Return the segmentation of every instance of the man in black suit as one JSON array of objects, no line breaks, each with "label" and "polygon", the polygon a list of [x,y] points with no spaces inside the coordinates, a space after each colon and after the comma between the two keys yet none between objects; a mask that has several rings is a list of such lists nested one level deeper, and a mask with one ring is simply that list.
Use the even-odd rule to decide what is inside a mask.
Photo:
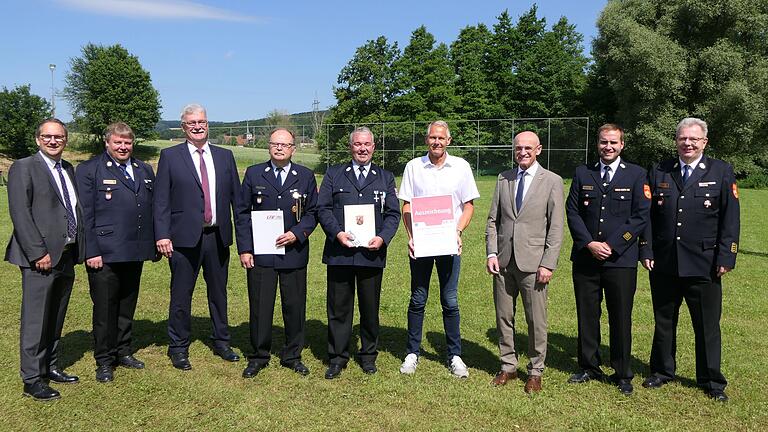
[{"label": "man in black suit", "polygon": [[740,210],[737,187],[733,168],[726,162],[705,156],[703,152],[707,144],[707,124],[699,118],[685,118],[677,126],[675,139],[678,157],[661,162],[648,171],[648,179],[652,195],[650,223],[646,228],[640,254],[644,267],[649,270],[655,323],[655,329],[650,360],[651,375],[644,380],[643,387],[658,388],[675,378],[676,330],[681,302],[685,300],[689,310],[695,335],[696,382],[715,401],[726,402],[728,398],[724,391],[727,382],[720,369],[721,357],[721,342],[720,319],[722,311],[722,289],[721,278],[735,267],[740,227]]},{"label": "man in black suit", "polygon": [[13,225],[13,233],[6,250],[5,260],[20,267],[22,279],[22,293],[20,339],[20,374],[24,383],[24,395],[43,401],[59,399],[60,393],[48,385],[49,380],[58,383],[78,383],[78,377],[66,374],[58,365],[59,342],[75,275],[74,264],[82,261],[84,254],[84,239],[81,209],[74,180],[74,167],[61,158],[67,143],[68,131],[60,120],[52,118],[43,121],[38,127],[35,135],[40,152],[14,162],[9,170],[8,189],[9,211]]},{"label": "man in black suit", "polygon": [[598,129],[597,149],[600,161],[592,166],[585,165],[577,167],[566,203],[567,220],[573,240],[571,256],[578,326],[577,358],[580,370],[569,378],[570,383],[583,383],[593,379],[604,380],[599,352],[601,303],[604,291],[610,331],[610,362],[614,372],[610,379],[624,396],[632,394],[631,345],[632,308],[637,282],[638,238],[647,224],[650,205],[650,191],[646,183],[647,171],[619,157],[624,147],[624,130],[617,125],[605,124]]},{"label": "man in black suit", "polygon": [[239,179],[233,153],[229,150],[208,143],[208,124],[206,110],[198,104],[189,104],[182,110],[181,125],[186,135],[186,142],[161,150],[154,192],[154,227],[157,250],[169,259],[171,274],[171,295],[169,309],[168,331],[170,340],[168,354],[174,367],[183,370],[191,369],[188,354],[190,339],[192,293],[201,267],[207,285],[208,305],[213,324],[212,341],[214,353],[228,361],[236,362],[240,357],[231,349],[227,315],[227,287],[229,256],[229,247],[232,243],[232,228],[231,215],[239,198]]},{"label": "man in black suit", "polygon": [[[356,129],[348,136],[352,158],[351,162],[330,167],[324,176],[318,196],[317,218],[326,235],[323,253],[323,263],[327,264],[327,299],[329,367],[324,375],[327,380],[339,377],[349,360],[349,345],[351,336],[355,289],[357,287],[359,304],[361,348],[357,355],[363,371],[368,374],[377,373],[376,362],[379,331],[379,308],[382,276],[386,261],[387,246],[395,235],[400,218],[400,213],[393,174],[372,163],[372,157],[375,149],[374,136],[368,128],[361,127]],[[358,240],[348,232],[349,227],[345,227],[345,205],[373,204],[375,224],[375,236],[366,244],[357,245]]]},{"label": "man in black suit", "polygon": [[[248,167],[243,180],[239,205],[236,214],[236,232],[241,265],[246,268],[250,310],[250,339],[254,351],[243,373],[244,378],[254,378],[259,371],[267,366],[270,359],[273,315],[277,285],[279,280],[285,333],[285,343],[280,355],[282,365],[301,375],[309,375],[309,369],[301,362],[301,352],[304,346],[307,285],[307,267],[309,259],[309,237],[316,226],[317,185],[313,171],[290,160],[295,150],[294,133],[282,127],[271,132],[269,139],[270,161]],[[282,210],[284,233],[273,239],[276,246],[283,248],[285,254],[254,254],[254,250],[251,211]]]},{"label": "man in black suit", "polygon": [[105,135],[106,152],[78,165],[76,174],[83,212],[83,225],[86,232],[86,262],[93,308],[94,357],[97,365],[96,378],[99,382],[113,381],[113,370],[116,365],[137,369],[144,369],[144,363],[134,357],[131,347],[133,318],[137,302],[143,263],[156,258],[152,213],[152,194],[154,174],[149,165],[132,157],[134,134],[130,127],[121,121],[108,126]]}]

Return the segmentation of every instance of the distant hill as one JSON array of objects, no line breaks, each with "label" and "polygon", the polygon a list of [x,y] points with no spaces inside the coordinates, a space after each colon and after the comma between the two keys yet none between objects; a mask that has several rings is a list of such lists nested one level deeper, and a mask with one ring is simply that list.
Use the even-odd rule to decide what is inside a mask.
[{"label": "distant hill", "polygon": [[[251,126],[263,126],[267,124],[267,117],[253,120],[244,120],[232,122],[228,122],[210,121],[210,127],[246,127],[246,125]],[[289,114],[290,123],[296,126],[307,125],[312,125],[312,111],[308,112]],[[162,133],[172,128],[179,128],[179,120],[160,120],[155,127],[155,131]],[[324,116],[328,114],[327,110],[319,112]]]}]

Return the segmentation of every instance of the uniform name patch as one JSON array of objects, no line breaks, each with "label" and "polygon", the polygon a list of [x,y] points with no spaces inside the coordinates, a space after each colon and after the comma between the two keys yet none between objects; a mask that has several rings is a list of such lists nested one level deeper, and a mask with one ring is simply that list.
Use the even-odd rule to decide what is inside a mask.
[{"label": "uniform name patch", "polygon": [[113,179],[104,179],[103,182],[103,184],[110,185],[115,185],[117,184],[117,180]]},{"label": "uniform name patch", "polygon": [[698,183],[699,187],[707,187],[711,185],[715,185],[718,183],[715,181],[711,181],[709,182],[702,182]]},{"label": "uniform name patch", "polygon": [[670,188],[670,184],[669,183],[665,183],[661,182],[663,183],[659,183],[658,187],[661,188]]},{"label": "uniform name patch", "polygon": [[594,190],[594,186],[590,185],[583,185],[582,188],[582,190]]},{"label": "uniform name patch", "polygon": [[631,189],[629,188],[615,188],[614,191],[617,192],[631,192]]},{"label": "uniform name patch", "polygon": [[632,238],[632,234],[628,231],[624,233],[622,237],[626,240],[624,241],[630,241]]}]

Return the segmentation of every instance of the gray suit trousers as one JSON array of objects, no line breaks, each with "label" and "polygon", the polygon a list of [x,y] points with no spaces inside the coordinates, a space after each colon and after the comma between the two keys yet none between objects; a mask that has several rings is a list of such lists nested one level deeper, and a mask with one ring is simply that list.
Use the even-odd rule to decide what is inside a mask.
[{"label": "gray suit trousers", "polygon": [[536,282],[536,273],[522,272],[518,269],[513,256],[510,260],[509,267],[501,268],[499,274],[493,276],[494,293],[497,327],[499,334],[499,344],[501,364],[501,370],[508,372],[516,371],[518,364],[518,354],[514,343],[516,302],[518,294],[521,294],[528,330],[528,345],[527,354],[529,361],[527,366],[528,374],[534,376],[539,376],[543,374],[547,345],[547,284],[540,284]]}]

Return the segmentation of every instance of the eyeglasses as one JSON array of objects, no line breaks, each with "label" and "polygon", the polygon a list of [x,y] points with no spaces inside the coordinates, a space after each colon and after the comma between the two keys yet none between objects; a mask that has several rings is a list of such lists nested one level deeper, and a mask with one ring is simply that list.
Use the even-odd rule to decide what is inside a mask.
[{"label": "eyeglasses", "polygon": [[694,144],[697,144],[702,141],[708,139],[705,137],[677,137],[676,140],[679,143],[686,143],[684,142],[689,141]]},{"label": "eyeglasses", "polygon": [[273,148],[290,148],[294,147],[294,144],[290,143],[282,143],[268,142],[269,146]]},{"label": "eyeglasses", "polygon": [[50,142],[54,140],[58,143],[62,143],[66,140],[66,136],[62,135],[55,135],[45,134],[47,135],[42,135],[38,136],[42,139],[43,142]]},{"label": "eyeglasses", "polygon": [[205,126],[209,123],[208,122],[207,120],[200,120],[198,121],[187,121],[183,122],[186,126],[193,127],[197,125],[201,126]]}]

